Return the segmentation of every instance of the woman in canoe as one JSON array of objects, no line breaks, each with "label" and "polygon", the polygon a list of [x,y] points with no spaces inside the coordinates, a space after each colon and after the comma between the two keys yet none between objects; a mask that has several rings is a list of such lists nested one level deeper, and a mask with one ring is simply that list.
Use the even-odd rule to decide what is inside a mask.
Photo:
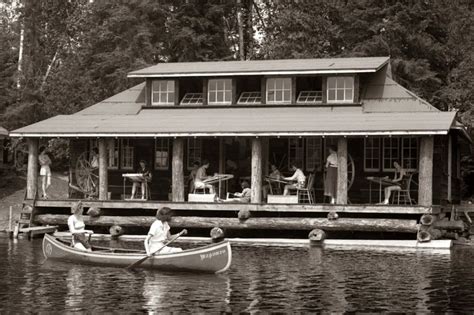
[{"label": "woman in canoe", "polygon": [[83,207],[81,201],[79,201],[71,207],[71,211],[72,215],[68,219],[68,226],[70,231],[72,235],[73,245],[77,249],[91,251],[91,246],[88,241],[86,234],[93,234],[93,231],[89,230],[85,230],[85,225],[82,214],[83,212]]},{"label": "woman in canoe", "polygon": [[172,210],[167,207],[162,207],[157,211],[156,215],[156,219],[151,226],[144,243],[145,249],[148,256],[152,255],[159,251],[157,254],[162,254],[169,253],[180,252],[183,250],[181,248],[165,246],[167,240],[171,239],[170,228],[168,223],[172,217]]}]

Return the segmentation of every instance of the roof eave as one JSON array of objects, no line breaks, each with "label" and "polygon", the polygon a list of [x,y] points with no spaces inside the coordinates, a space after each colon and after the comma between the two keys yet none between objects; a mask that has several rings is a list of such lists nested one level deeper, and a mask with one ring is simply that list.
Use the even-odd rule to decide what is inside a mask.
[{"label": "roof eave", "polygon": [[9,135],[13,138],[39,138],[46,137],[50,138],[54,137],[77,138],[88,138],[103,137],[108,138],[129,137],[146,138],[169,137],[229,137],[290,137],[299,136],[303,137],[314,136],[318,136],[322,137],[329,136],[400,136],[415,135],[419,136],[426,135],[447,135],[449,130],[404,130],[402,131],[318,131],[304,132],[306,131],[296,132],[211,132],[168,132],[146,133],[108,133],[104,132],[98,133],[66,133],[62,132],[54,133],[28,133],[14,132]]},{"label": "roof eave", "polygon": [[323,74],[345,74],[368,73],[374,73],[378,71],[382,66],[386,64],[387,61],[377,68],[361,69],[325,70],[310,70],[300,71],[302,70],[294,71],[253,71],[231,72],[206,72],[184,73],[148,73],[132,72],[127,75],[128,78],[160,78],[167,77],[165,78],[178,77],[218,77],[241,76],[259,75],[270,76],[293,75]]}]

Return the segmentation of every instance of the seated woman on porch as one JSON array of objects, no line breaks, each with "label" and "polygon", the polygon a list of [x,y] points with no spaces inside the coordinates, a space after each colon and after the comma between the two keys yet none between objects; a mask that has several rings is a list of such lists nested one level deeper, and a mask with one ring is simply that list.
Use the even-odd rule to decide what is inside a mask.
[{"label": "seated woman on porch", "polygon": [[251,199],[251,191],[250,186],[248,182],[244,180],[241,184],[242,190],[242,192],[238,192],[228,195],[233,195],[233,197],[229,198],[225,199],[227,200],[218,199],[218,201],[223,202],[233,202],[246,203],[250,203]]},{"label": "seated woman on porch", "polygon": [[172,210],[167,207],[163,207],[156,211],[156,219],[151,226],[149,231],[144,242],[144,245],[147,255],[160,254],[172,253],[176,252],[180,252],[183,250],[181,248],[173,247],[166,246],[165,243],[172,238],[170,231],[169,223],[172,218]]},{"label": "seated woman on porch", "polygon": [[291,177],[283,177],[284,180],[290,181],[290,183],[284,186],[284,191],[283,195],[289,195],[291,189],[292,190],[296,190],[299,188],[304,188],[305,186],[306,181],[306,177],[301,169],[299,169],[295,163],[292,163],[290,169],[295,172],[294,173]]},{"label": "seated woman on porch", "polygon": [[91,246],[88,241],[86,234],[93,234],[93,231],[89,230],[85,230],[85,224],[83,218],[83,208],[82,203],[83,202],[79,201],[71,207],[71,211],[72,215],[68,219],[68,224],[69,230],[72,235],[72,246],[77,249],[85,251],[91,251]]},{"label": "seated woman on porch", "polygon": [[406,179],[407,173],[396,160],[393,164],[395,168],[394,178],[390,180],[394,185],[389,186],[384,189],[384,194],[385,198],[382,204],[386,205],[389,204],[390,197],[392,192],[394,191],[398,191],[402,190],[402,186],[404,182]]},{"label": "seated woman on porch", "polygon": [[204,160],[202,163],[201,167],[199,167],[196,173],[195,179],[194,182],[194,188],[197,189],[209,189],[210,194],[214,194],[215,191],[213,185],[205,183],[204,180],[208,178],[206,171],[209,168],[210,164],[208,160]]},{"label": "seated woman on porch", "polygon": [[188,181],[188,186],[191,193],[194,189],[194,183],[196,178],[196,174],[200,166],[200,164],[198,161],[194,161],[192,165],[193,165],[189,175]]},{"label": "seated woman on porch", "polygon": [[[270,185],[272,185],[272,179],[274,179],[279,180],[282,176],[276,165],[272,164],[271,165],[271,173],[266,177],[267,179],[263,187],[263,198],[266,199],[271,189]],[[279,184],[278,181],[276,184],[280,185]]]},{"label": "seated woman on porch", "polygon": [[131,199],[135,198],[136,191],[138,186],[141,186],[141,198],[142,200],[146,199],[147,190],[148,182],[151,182],[152,176],[151,172],[150,171],[147,167],[146,162],[145,160],[140,160],[138,170],[137,168],[137,173],[141,174],[142,175],[142,179],[133,181],[133,185],[132,188]]}]

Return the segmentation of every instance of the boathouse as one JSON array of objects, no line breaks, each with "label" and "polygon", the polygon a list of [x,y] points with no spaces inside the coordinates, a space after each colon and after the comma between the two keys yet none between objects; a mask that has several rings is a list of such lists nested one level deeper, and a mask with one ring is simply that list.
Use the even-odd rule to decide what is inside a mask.
[{"label": "boathouse", "polygon": [[[350,58],[197,62],[163,63],[129,73],[127,77],[140,83],[133,87],[72,115],[61,115],[12,131],[11,136],[27,139],[29,151],[26,201],[34,208],[33,223],[65,225],[70,205],[77,199],[84,199],[85,206],[101,209],[101,217],[87,219],[85,223],[101,227],[118,224],[126,228],[149,226],[153,219],[153,209],[166,205],[177,211],[173,226],[192,228],[199,232],[216,226],[242,232],[260,230],[272,231],[275,235],[283,231],[309,231],[315,227],[328,231],[417,233],[420,216],[439,212],[438,204],[456,202],[460,197],[459,141],[470,140],[466,130],[456,120],[456,112],[441,111],[397,83],[392,76],[389,57]],[[70,153],[69,200],[43,200],[37,197],[38,167],[38,146],[41,139],[56,138],[69,139]],[[206,191],[195,192],[188,178],[195,162],[199,162],[209,161],[208,175],[227,174],[214,183],[219,198],[225,199],[228,192],[236,192],[244,179],[251,183],[251,203],[228,202],[219,204]],[[265,181],[272,163],[286,176],[291,176],[290,164],[296,164],[307,175],[309,185],[289,196],[281,196],[282,184]],[[330,205],[323,193],[325,163],[329,146],[337,147],[337,196],[335,205]],[[409,179],[401,192],[395,194],[388,205],[377,205],[383,198],[382,179],[386,176],[393,177],[395,160],[408,172]],[[152,173],[145,199],[130,199],[131,182],[125,174],[136,173],[138,162],[145,161]],[[328,220],[325,216],[332,211],[339,213],[339,220]],[[268,198],[263,193],[265,184],[272,186]],[[98,157],[97,166],[92,160]]]}]

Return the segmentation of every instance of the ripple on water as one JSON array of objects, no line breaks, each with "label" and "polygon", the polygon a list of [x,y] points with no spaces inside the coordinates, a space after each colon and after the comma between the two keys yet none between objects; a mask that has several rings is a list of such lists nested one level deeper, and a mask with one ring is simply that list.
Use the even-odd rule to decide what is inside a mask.
[{"label": "ripple on water", "polygon": [[105,268],[47,261],[42,265],[41,241],[21,241],[14,243],[7,239],[0,239],[0,256],[5,257],[0,263],[0,311],[22,312],[82,312],[86,311],[101,312],[107,311],[128,312],[250,312],[267,311],[292,312],[296,311],[365,312],[407,312],[468,312],[474,310],[474,293],[472,287],[474,280],[474,271],[470,264],[474,257],[474,249],[455,250],[449,255],[426,252],[411,252],[352,250],[326,250],[319,248],[299,248],[233,247],[233,263],[231,269],[223,275],[204,275],[142,271],[131,272],[118,268]]}]

